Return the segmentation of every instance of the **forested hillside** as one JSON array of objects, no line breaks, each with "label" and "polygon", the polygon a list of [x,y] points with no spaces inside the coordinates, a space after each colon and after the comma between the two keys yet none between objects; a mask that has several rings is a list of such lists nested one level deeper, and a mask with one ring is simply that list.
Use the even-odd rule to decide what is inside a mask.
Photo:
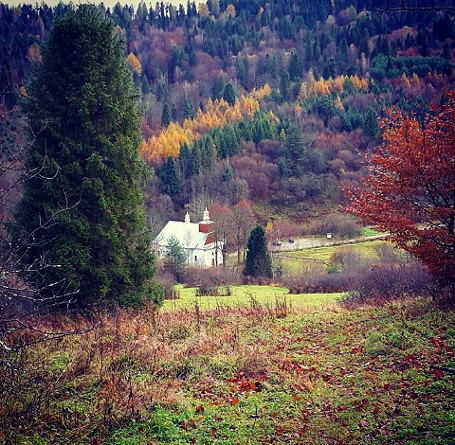
[{"label": "forested hillside", "polygon": [[[0,6],[0,443],[43,444],[201,444],[454,443],[455,299],[455,6],[450,0],[248,0],[210,0],[176,7],[169,4],[107,7],[88,4]],[[170,236],[165,247],[151,242],[171,218],[182,238]]]},{"label": "forested hillside", "polygon": [[[289,234],[330,230],[346,235],[353,227],[350,222],[330,216],[343,201],[342,187],[357,183],[364,171],[365,157],[381,138],[379,122],[389,107],[396,106],[403,112],[423,116],[433,103],[438,103],[444,90],[454,87],[454,10],[450,3],[427,1],[390,2],[341,0],[267,1],[210,0],[197,6],[194,1],[177,7],[162,2],[151,7],[142,2],[137,9],[118,4],[112,9],[101,7],[116,24],[115,32],[127,41],[126,59],[142,96],[143,114],[141,155],[153,173],[147,183],[145,192],[149,226],[156,234],[169,218],[182,218],[186,209],[196,221],[205,207],[217,203],[230,209],[243,200],[250,202],[256,218],[262,224],[281,222]],[[22,96],[27,95],[26,77],[33,65],[41,62],[41,48],[52,24],[69,6],[61,4],[53,9],[45,5],[14,7],[0,4],[1,116],[1,154],[4,158],[17,149],[21,124],[19,104]],[[319,224],[310,222],[316,217],[322,217]]]}]

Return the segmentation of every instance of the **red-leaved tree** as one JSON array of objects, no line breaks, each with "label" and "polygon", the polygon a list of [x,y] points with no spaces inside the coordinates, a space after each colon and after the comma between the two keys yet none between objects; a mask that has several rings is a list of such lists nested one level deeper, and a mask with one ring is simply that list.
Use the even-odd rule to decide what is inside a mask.
[{"label": "red-leaved tree", "polygon": [[362,187],[345,189],[350,202],[348,211],[358,216],[364,221],[375,226],[380,230],[390,233],[391,238],[397,245],[422,261],[429,269],[438,284],[450,290],[452,299],[455,298],[455,105],[455,91],[449,91],[443,96],[442,105],[433,107],[431,113],[426,116],[426,122],[422,126],[413,116],[405,117],[398,111],[392,111],[387,118],[382,121],[383,143],[374,152],[370,160],[370,174],[363,179]]}]

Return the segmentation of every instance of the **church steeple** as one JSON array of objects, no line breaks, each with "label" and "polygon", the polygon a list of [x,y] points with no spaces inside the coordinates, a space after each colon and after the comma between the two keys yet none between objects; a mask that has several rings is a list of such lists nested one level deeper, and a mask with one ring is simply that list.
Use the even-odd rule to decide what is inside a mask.
[{"label": "church steeple", "polygon": [[187,210],[185,217],[185,221],[184,219],[185,224],[189,224],[190,222],[190,218],[189,213]]},{"label": "church steeple", "polygon": [[208,209],[206,208],[203,215],[203,219],[199,224],[199,232],[205,233],[209,233],[214,231],[214,222],[210,220],[210,217]]}]

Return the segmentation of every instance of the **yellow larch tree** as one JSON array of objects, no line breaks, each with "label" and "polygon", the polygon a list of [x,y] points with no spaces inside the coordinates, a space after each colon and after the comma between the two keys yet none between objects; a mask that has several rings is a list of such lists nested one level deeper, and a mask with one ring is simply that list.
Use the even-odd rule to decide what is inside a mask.
[{"label": "yellow larch tree", "polygon": [[236,10],[233,4],[229,4],[226,8],[225,13],[227,18],[232,17],[230,18],[235,18],[236,16]]},{"label": "yellow larch tree", "polygon": [[358,75],[356,73],[353,77],[352,75],[351,77],[357,90],[367,90],[368,88],[368,83],[366,79],[364,78],[360,79]]},{"label": "yellow larch tree", "polygon": [[332,77],[329,77],[325,82],[326,85],[330,93],[334,91],[334,81]]},{"label": "yellow larch tree", "polygon": [[245,118],[251,118],[253,117],[255,112],[260,110],[259,109],[259,104],[257,100],[252,97],[248,96],[242,96],[240,99],[240,103],[242,114]]},{"label": "yellow larch tree", "polygon": [[413,73],[413,74],[410,80],[410,85],[415,88],[418,89],[422,88],[421,87],[421,83],[419,77],[416,73]]},{"label": "yellow larch tree", "polygon": [[140,62],[134,53],[130,52],[127,57],[126,60],[127,65],[139,76],[142,74],[142,67]]},{"label": "yellow larch tree", "polygon": [[316,84],[316,95],[323,95],[330,94],[330,92],[327,84],[323,78],[324,77],[320,77]]},{"label": "yellow larch tree", "polygon": [[341,94],[342,92],[343,94],[343,83],[345,79],[343,75],[342,75],[335,77],[333,84],[333,91]]},{"label": "yellow larch tree", "polygon": [[199,15],[201,18],[205,18],[209,16],[210,12],[207,4],[205,3],[201,3],[198,5],[198,9]]},{"label": "yellow larch tree", "polygon": [[[258,100],[253,95],[247,96],[242,95],[232,107],[223,99],[213,101],[209,99],[206,105],[206,112],[204,113],[199,109],[193,119],[185,119],[181,126],[174,122],[171,122],[168,127],[162,130],[158,136],[153,136],[141,144],[140,148],[140,152],[142,156],[147,163],[154,164],[161,163],[170,156],[177,157],[180,150],[180,146],[184,143],[191,145],[192,142],[213,128],[221,127],[229,123],[234,123],[243,120],[253,118],[255,112],[260,109]],[[265,97],[270,89],[270,87],[260,89],[253,94],[257,97]]]},{"label": "yellow larch tree", "polygon": [[299,91],[298,96],[298,100],[301,101],[302,101],[308,97],[308,83],[304,81],[301,85]]},{"label": "yellow larch tree", "polygon": [[343,112],[345,110],[342,102],[339,95],[338,94],[335,100],[335,107],[338,111]]},{"label": "yellow larch tree", "polygon": [[407,73],[403,73],[401,77],[401,82],[403,86],[403,87],[408,88],[411,86],[410,83],[410,82],[406,74]]},{"label": "yellow larch tree", "polygon": [[260,100],[269,95],[270,95],[272,90],[271,89],[270,85],[267,83],[265,83],[264,86],[258,89],[254,89],[249,95],[258,100]]}]

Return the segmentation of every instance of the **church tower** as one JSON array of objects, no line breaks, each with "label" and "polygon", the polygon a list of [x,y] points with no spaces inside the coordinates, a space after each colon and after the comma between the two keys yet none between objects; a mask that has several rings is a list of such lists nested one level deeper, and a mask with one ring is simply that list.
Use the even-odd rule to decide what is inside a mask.
[{"label": "church tower", "polygon": [[210,233],[214,231],[215,226],[214,222],[210,220],[210,216],[207,207],[204,212],[203,219],[203,220],[199,222],[199,232],[204,233]]}]

